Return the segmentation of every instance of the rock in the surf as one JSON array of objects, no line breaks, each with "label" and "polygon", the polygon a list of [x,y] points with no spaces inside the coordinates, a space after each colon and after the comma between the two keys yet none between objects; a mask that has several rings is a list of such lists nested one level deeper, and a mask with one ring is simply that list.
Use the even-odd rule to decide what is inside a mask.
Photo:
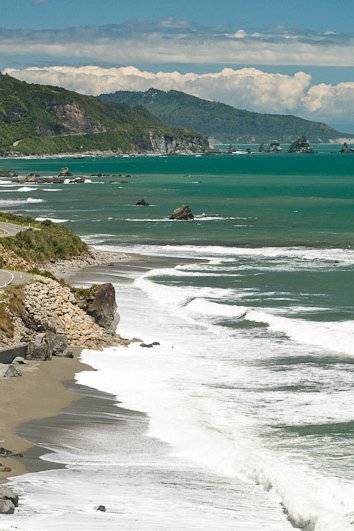
[{"label": "rock in the surf", "polygon": [[0,514],[13,514],[15,511],[15,507],[13,503],[8,499],[0,499]]},{"label": "rock in the surf", "polygon": [[92,301],[87,307],[87,313],[93,317],[98,325],[108,330],[115,331],[119,321],[119,315],[117,312],[117,307],[114,286],[110,283],[106,283],[97,287]]},{"label": "rock in the surf", "polygon": [[0,501],[8,500],[12,503],[14,507],[18,507],[19,499],[19,495],[14,491],[10,488],[4,485],[0,486]]},{"label": "rock in the surf", "polygon": [[190,220],[194,219],[194,216],[191,209],[188,205],[181,205],[181,206],[175,209],[170,217],[171,220]]}]

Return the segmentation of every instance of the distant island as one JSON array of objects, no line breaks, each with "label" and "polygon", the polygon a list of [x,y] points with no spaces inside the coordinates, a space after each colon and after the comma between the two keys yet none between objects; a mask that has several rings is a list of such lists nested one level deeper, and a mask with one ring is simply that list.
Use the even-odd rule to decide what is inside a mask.
[{"label": "distant island", "polygon": [[174,90],[166,92],[152,88],[145,92],[118,91],[112,94],[104,94],[98,97],[102,102],[111,103],[125,103],[134,106],[143,106],[171,127],[187,127],[199,131],[203,134],[222,143],[260,143],[276,141],[283,143],[291,143],[304,134],[311,143],[323,143],[342,138],[354,137],[354,135],[340,132],[326,124],[307,120],[290,115],[264,114],[238,109],[226,104],[206,100]]},{"label": "distant island", "polygon": [[173,128],[162,123],[160,119],[153,115],[142,106],[131,108],[127,103],[104,103],[93,97],[80,94],[57,87],[29,84],[9,76],[0,74],[0,155],[33,155],[92,152],[126,153],[152,153],[169,154],[205,152],[209,150],[208,140],[204,135],[189,129]]}]

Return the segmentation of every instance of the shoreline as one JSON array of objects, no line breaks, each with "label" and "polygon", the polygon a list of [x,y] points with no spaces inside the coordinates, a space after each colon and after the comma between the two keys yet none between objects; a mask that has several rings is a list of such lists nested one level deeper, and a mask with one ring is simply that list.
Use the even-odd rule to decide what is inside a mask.
[{"label": "shoreline", "polygon": [[[40,455],[47,452],[41,451],[41,447],[25,438],[19,433],[21,426],[35,420],[58,416],[70,405],[82,399],[82,392],[67,384],[74,382],[76,373],[93,368],[80,361],[79,357],[84,347],[71,346],[71,350],[75,358],[55,357],[47,361],[28,361],[26,365],[21,365],[22,378],[2,378],[0,389],[0,400],[4,407],[0,411],[0,446],[16,454],[22,454],[23,456],[0,456],[0,484],[6,483],[10,478],[30,472],[33,467],[29,464],[35,459],[38,463],[37,469],[42,470],[56,467],[55,463],[50,463],[40,460]],[[120,264],[138,263],[148,261],[150,257],[131,253],[109,252],[97,250],[90,247],[88,253],[83,257],[58,261],[45,267],[59,279],[63,279],[70,283],[70,277],[79,276],[96,267],[112,266]]]},{"label": "shoreline", "polygon": [[[0,412],[0,445],[16,453],[23,454],[23,457],[0,457],[1,466],[0,471],[0,484],[5,483],[9,478],[29,472],[26,463],[27,459],[38,458],[39,451],[33,451],[37,446],[18,434],[18,430],[22,424],[35,420],[57,415],[66,407],[80,399],[80,395],[67,387],[66,383],[74,380],[75,374],[83,370],[93,370],[88,366],[81,362],[78,358],[82,349],[75,349],[74,358],[53,357],[51,361],[32,361],[20,368],[24,375],[19,378],[2,379],[0,390],[0,400],[4,406]],[[2,468],[11,469],[4,472]]]}]

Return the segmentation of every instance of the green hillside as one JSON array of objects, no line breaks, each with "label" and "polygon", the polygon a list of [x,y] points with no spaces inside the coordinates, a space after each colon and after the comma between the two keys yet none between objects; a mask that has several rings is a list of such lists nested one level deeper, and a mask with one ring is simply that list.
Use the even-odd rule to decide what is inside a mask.
[{"label": "green hillside", "polygon": [[131,107],[125,103],[104,103],[93,97],[83,95],[57,87],[36,85],[20,81],[9,76],[0,74],[0,152],[17,152],[25,154],[36,154],[89,151],[96,150],[110,150],[118,152],[157,152],[202,151],[208,148],[206,139],[201,135],[190,130],[182,129],[177,130],[165,125],[143,107]]},{"label": "green hillside", "polygon": [[101,101],[121,103],[125,102],[133,106],[142,105],[171,127],[189,127],[221,142],[229,143],[240,142],[270,142],[276,140],[283,142],[291,142],[301,135],[305,135],[310,142],[326,142],[331,139],[352,135],[341,133],[325,124],[306,120],[290,115],[262,114],[238,109],[225,104],[205,100],[174,90],[166,92],[155,89],[150,89],[145,92],[139,92],[119,91],[113,94],[104,94],[99,97]]}]

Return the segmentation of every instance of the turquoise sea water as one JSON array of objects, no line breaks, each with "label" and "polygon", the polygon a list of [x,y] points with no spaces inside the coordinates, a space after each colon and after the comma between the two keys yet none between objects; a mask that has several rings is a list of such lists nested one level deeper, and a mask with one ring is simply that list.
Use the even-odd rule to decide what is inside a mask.
[{"label": "turquoise sea water", "polygon": [[[147,357],[138,346],[128,352],[109,354],[87,359],[99,370],[82,383],[115,393],[124,405],[149,414],[151,436],[170,445],[171,451],[228,482],[226,488],[216,485],[209,500],[204,498],[209,479],[199,479],[198,494],[188,510],[178,505],[184,492],[181,478],[174,479],[176,514],[185,515],[185,529],[222,529],[283,531],[292,525],[311,531],[351,530],[354,519],[354,462],[352,458],[354,409],[353,392],[354,356],[354,156],[326,153],[311,155],[275,155],[180,157],[141,157],[96,159],[6,160],[1,165],[26,174],[33,170],[45,175],[56,174],[62,166],[69,166],[73,173],[92,181],[81,184],[14,186],[3,183],[0,190],[0,209],[63,221],[91,243],[106,249],[132,251],[166,258],[163,267],[126,273],[131,283],[117,286],[122,317],[121,329],[125,334],[160,340],[161,346]],[[189,204],[197,218],[192,222],[170,222],[167,216],[182,203]],[[138,529],[173,529],[173,509],[167,524],[159,514],[148,526],[139,521]],[[211,522],[199,512],[202,503],[214,510]],[[150,202],[148,207],[134,206],[140,197]],[[236,495],[244,500],[238,506],[234,499]],[[110,174],[93,178],[92,173]],[[170,419],[179,419],[178,427]],[[112,367],[117,370],[112,380]]]}]

